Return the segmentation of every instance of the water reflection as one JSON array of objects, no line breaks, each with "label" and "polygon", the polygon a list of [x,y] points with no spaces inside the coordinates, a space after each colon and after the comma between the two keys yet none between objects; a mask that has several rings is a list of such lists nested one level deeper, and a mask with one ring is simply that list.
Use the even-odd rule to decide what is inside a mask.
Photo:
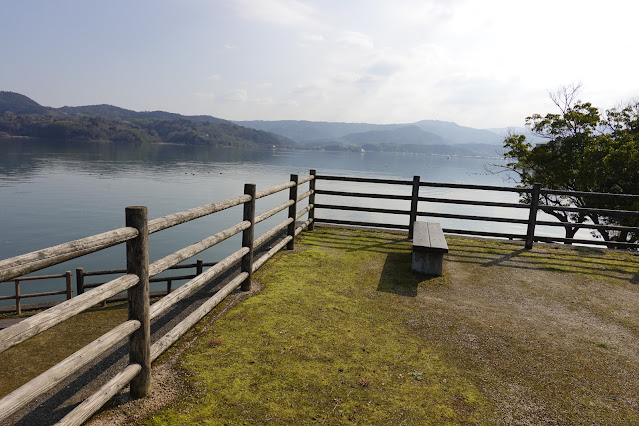
[{"label": "water reflection", "polygon": [[[424,181],[505,185],[503,177],[484,173],[484,165],[502,161],[498,159],[430,156],[421,154],[367,153],[268,150],[254,151],[175,145],[150,145],[128,146],[106,143],[83,143],[70,141],[0,140],[0,255],[3,259],[124,226],[124,208],[128,205],[146,205],[151,219],[241,194],[245,183],[256,183],[259,190],[286,182],[292,172],[306,176],[311,168],[319,173],[410,180],[416,174]],[[152,261],[241,221],[241,207],[237,207],[151,236],[151,256]],[[51,268],[52,274],[82,266],[87,270],[121,268],[124,263],[124,246],[114,248]],[[349,184],[321,181],[317,188],[367,192],[376,191],[410,194],[410,186],[371,187],[364,184]],[[354,217],[355,213],[323,210],[317,216],[357,220],[403,223],[406,219],[397,217]],[[198,256],[207,261],[215,261],[236,250],[240,244],[236,237]],[[348,200],[347,204],[407,210],[408,202],[381,200],[365,203],[362,199]],[[257,201],[258,215],[284,201],[287,193]],[[425,188],[422,195],[455,198],[456,191],[439,188]],[[284,220],[286,213],[282,212],[257,227],[258,234]],[[517,194],[494,194],[500,201],[516,201]],[[447,209],[451,206],[423,205],[420,209]],[[0,285],[0,296],[10,290],[4,285]],[[330,196],[317,201],[331,204]]]}]

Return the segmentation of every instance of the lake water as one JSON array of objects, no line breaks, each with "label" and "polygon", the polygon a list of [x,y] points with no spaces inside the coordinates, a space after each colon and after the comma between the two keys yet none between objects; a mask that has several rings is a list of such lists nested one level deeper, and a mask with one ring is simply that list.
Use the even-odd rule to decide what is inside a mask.
[{"label": "lake water", "polygon": [[[320,174],[328,174],[410,180],[416,174],[424,181],[514,186],[515,182],[506,180],[508,175],[486,173],[486,167],[503,164],[501,158],[476,158],[433,156],[418,154],[327,152],[287,150],[249,151],[168,145],[129,147],[112,144],[59,142],[54,144],[32,141],[0,139],[0,260],[124,226],[124,208],[129,205],[147,205],[150,219],[242,194],[245,183],[256,183],[258,191],[286,182],[292,172],[306,177],[312,168]],[[150,237],[150,257],[152,261],[239,222],[242,214],[241,206],[155,234]],[[124,267],[124,246],[119,246],[50,268],[41,273],[60,273],[81,266],[88,270]],[[494,201],[517,202],[516,193],[480,192],[423,187],[420,195],[454,198],[490,199]],[[444,227],[525,233],[524,225],[473,223],[438,219]],[[398,223],[405,223],[407,219],[394,216],[331,211],[317,211],[316,216]],[[207,261],[219,260],[239,247],[239,235],[197,256]],[[379,192],[380,186],[320,181],[317,188]],[[409,209],[408,202],[386,200],[366,201],[356,198],[347,204]],[[441,205],[430,205],[436,211],[491,215],[491,209]],[[287,191],[257,202],[257,214],[285,201],[288,195]],[[256,235],[284,220],[287,214],[283,212],[259,225]],[[492,214],[526,218],[527,212],[514,209],[498,209]],[[388,186],[382,188],[385,192],[410,194],[410,187]],[[13,284],[0,284],[0,295],[13,294]],[[34,292],[34,284],[24,283],[23,292]],[[318,196],[317,202],[330,203],[332,197]],[[37,281],[37,291],[46,291],[44,283]],[[13,304],[12,300],[0,304]],[[306,185],[299,190],[306,192]]]}]

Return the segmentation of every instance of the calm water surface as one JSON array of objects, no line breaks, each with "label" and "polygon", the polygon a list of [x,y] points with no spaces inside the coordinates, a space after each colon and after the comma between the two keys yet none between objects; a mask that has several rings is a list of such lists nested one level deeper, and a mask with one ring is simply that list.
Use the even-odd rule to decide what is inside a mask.
[{"label": "calm water surface", "polygon": [[[507,176],[487,173],[485,167],[504,163],[497,155],[493,158],[473,158],[384,153],[348,153],[309,151],[248,151],[167,145],[130,147],[107,144],[61,142],[54,144],[35,141],[0,140],[0,259],[6,258],[124,226],[124,208],[129,205],[148,206],[150,219],[242,194],[244,183],[256,183],[258,191],[287,181],[291,172],[305,177],[312,168],[320,174],[330,174],[398,179],[411,179],[416,174],[426,181],[514,186],[515,182],[506,180]],[[149,238],[152,261],[241,221],[241,206],[155,234]],[[124,246],[119,246],[47,269],[45,273],[58,273],[81,266],[88,270],[121,267],[124,263]],[[422,188],[422,195],[517,202],[517,194]],[[405,223],[407,218],[370,214],[366,218],[352,212],[317,211],[316,216],[398,223]],[[510,232],[525,232],[517,225],[466,223],[442,219],[442,226]],[[196,256],[207,261],[216,261],[239,248],[239,236]],[[366,191],[380,191],[378,186],[320,181],[317,188]],[[490,209],[478,211],[478,207],[422,206],[419,210],[462,212],[491,215]],[[347,204],[409,209],[408,203],[387,200],[367,201],[356,199]],[[282,193],[257,202],[258,214],[284,201],[288,194]],[[258,234],[284,220],[286,216],[284,212],[259,225]],[[382,188],[385,192],[410,194],[410,187],[388,186]],[[509,214],[515,217],[527,217],[526,212],[503,210],[491,214]],[[13,293],[12,284],[0,284],[0,295]],[[331,203],[331,198],[318,196],[318,202]],[[23,292],[37,291],[31,287]]]}]

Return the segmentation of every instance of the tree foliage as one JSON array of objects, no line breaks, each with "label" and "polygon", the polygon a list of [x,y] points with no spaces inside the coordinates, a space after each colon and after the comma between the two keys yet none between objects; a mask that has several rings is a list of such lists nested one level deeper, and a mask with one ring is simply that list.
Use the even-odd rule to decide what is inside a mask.
[{"label": "tree foliage", "polygon": [[[624,106],[611,109],[602,114],[593,104],[575,99],[580,86],[570,86],[562,89],[550,96],[560,113],[536,114],[526,118],[526,124],[533,134],[549,139],[548,142],[534,146],[527,141],[525,135],[509,134],[504,141],[508,161],[506,168],[518,173],[522,187],[528,187],[537,182],[545,189],[622,194],[639,194],[639,101],[631,102]],[[541,203],[552,206],[572,206],[592,209],[639,210],[639,202],[629,198],[597,197],[580,195],[564,196],[548,194],[542,197]],[[547,211],[565,224],[566,238],[572,238],[578,229],[574,224],[589,220],[596,224],[632,227],[639,225],[637,218],[605,213],[579,212],[568,212],[560,210]],[[636,231],[602,229],[597,232],[606,242],[637,242],[639,235]],[[529,202],[530,194],[522,194],[522,201]]]}]

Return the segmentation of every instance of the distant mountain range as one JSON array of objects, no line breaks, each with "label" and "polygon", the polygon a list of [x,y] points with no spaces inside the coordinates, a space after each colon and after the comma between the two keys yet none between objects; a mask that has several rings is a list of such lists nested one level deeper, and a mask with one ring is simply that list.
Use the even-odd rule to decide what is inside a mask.
[{"label": "distant mountain range", "polygon": [[110,141],[120,143],[167,143],[247,148],[290,148],[297,147],[296,143],[285,137],[264,131],[247,128],[222,119],[209,116],[186,116],[162,111],[138,112],[109,105],[100,105],[56,108],[46,107],[21,94],[3,91],[0,94],[0,135],[35,137],[45,139],[66,139],[102,141]]},{"label": "distant mountain range", "polygon": [[400,124],[378,124],[326,122],[298,121],[285,120],[281,121],[235,121],[236,124],[252,128],[276,133],[289,138],[301,144],[310,146],[341,142],[360,143],[404,143],[424,145],[430,145],[439,144],[444,145],[467,144],[471,143],[499,145],[503,144],[503,136],[492,131],[461,126],[452,122],[432,120],[425,120],[414,123]]},{"label": "distant mountain range", "polygon": [[[230,121],[206,115],[188,116],[163,111],[139,112],[110,105],[99,105],[53,108],[44,106],[23,95],[3,90],[0,94],[0,135],[22,136],[57,139],[99,140],[127,143],[167,143],[257,148],[296,148],[334,150],[365,151],[417,152],[445,155],[501,155],[503,151],[502,145],[507,129],[478,129],[462,126],[452,122],[429,120],[403,124],[381,124],[301,121],[291,120],[269,121]],[[530,135],[526,135],[533,141],[539,141]],[[526,129],[515,129],[520,132]]]}]

